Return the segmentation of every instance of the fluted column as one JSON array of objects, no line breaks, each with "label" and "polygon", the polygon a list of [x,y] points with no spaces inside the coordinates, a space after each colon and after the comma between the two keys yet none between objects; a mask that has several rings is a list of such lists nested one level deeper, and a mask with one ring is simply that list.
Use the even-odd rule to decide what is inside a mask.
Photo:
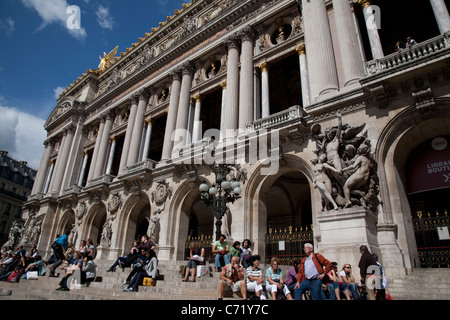
[{"label": "fluted column", "polygon": [[188,134],[188,126],[190,103],[191,98],[190,91],[192,83],[193,71],[192,65],[189,63],[185,63],[182,68],[182,79],[178,111],[176,125],[176,141],[173,142],[179,147],[190,143],[190,138]]},{"label": "fluted column", "polygon": [[110,134],[114,118],[114,114],[109,113],[105,115],[104,126],[101,137],[101,142],[100,144],[95,166],[94,175],[93,177],[94,179],[103,175],[104,171],[104,167],[106,162],[108,147],[109,146]]},{"label": "fluted column", "polygon": [[242,46],[241,59],[240,87],[239,98],[239,129],[245,130],[247,124],[253,121],[254,114],[253,111],[254,104],[253,87],[253,45],[254,33],[251,27],[247,26],[240,32]]},{"label": "fluted column", "polygon": [[312,1],[303,1],[303,16],[305,40],[305,44],[308,49],[308,70],[315,70],[309,74],[311,98],[315,100],[318,96],[337,91],[339,90],[339,85],[338,78],[331,34],[325,0],[316,0]]},{"label": "fluted column", "polygon": [[86,173],[87,164],[88,162],[88,158],[89,158],[87,150],[85,150],[84,153],[83,161],[80,174],[79,177],[77,185],[80,186],[84,185],[83,184],[84,177]]},{"label": "fluted column", "polygon": [[119,166],[119,170],[118,175],[120,175],[126,167],[128,159],[128,154],[130,149],[130,145],[133,133],[134,122],[135,122],[138,105],[138,96],[134,95],[130,100],[131,103],[130,112],[127,125],[123,147]]},{"label": "fluted column", "polygon": [[220,140],[222,140],[224,136],[225,123],[225,119],[226,99],[226,92],[227,84],[225,80],[224,82],[220,83],[220,85],[222,89],[221,110],[220,133]]},{"label": "fluted column", "polygon": [[171,74],[172,80],[172,85],[171,89],[169,107],[164,138],[162,157],[161,161],[166,161],[171,159],[171,155],[173,147],[173,142],[171,138],[172,134],[176,128],[177,114],[178,113],[179,99],[181,87],[181,80],[180,75],[178,71]]},{"label": "fluted column", "polygon": [[193,126],[193,130],[192,141],[195,142],[201,140],[202,133],[202,129],[200,117],[201,113],[201,102],[202,96],[200,95],[196,95],[194,96],[195,102],[194,121]]},{"label": "fluted column", "polygon": [[48,171],[50,158],[54,148],[54,144],[53,140],[48,140],[44,142],[45,146],[43,154],[34,184],[33,183],[32,195],[43,192],[44,184],[46,180],[47,172]]},{"label": "fluted column", "polygon": [[146,132],[144,146],[143,152],[142,156],[141,161],[143,161],[147,159],[151,141],[152,129],[152,119],[150,118],[146,120]]},{"label": "fluted column", "polygon": [[49,167],[47,176],[43,192],[45,195],[48,192],[50,184],[53,174],[55,163],[55,162],[56,161],[52,160]]},{"label": "fluted column", "polygon": [[269,64],[266,62],[259,64],[259,68],[261,69],[261,103],[262,107],[261,118],[269,117],[270,113],[270,106],[269,85]]},{"label": "fluted column", "polygon": [[365,75],[365,64],[359,47],[358,36],[350,4],[348,0],[333,0],[334,15],[336,24],[338,40],[342,65],[342,70],[344,77],[344,87],[355,83]]},{"label": "fluted column", "polygon": [[227,90],[225,114],[224,129],[223,133],[225,138],[232,132],[234,137],[234,130],[236,130],[238,125],[239,99],[239,60],[240,56],[239,49],[239,43],[236,35],[227,38],[226,42],[228,49],[227,72]]},{"label": "fluted column", "polygon": [[445,0],[430,0],[431,5],[438,25],[441,34],[443,35],[445,32],[450,31],[450,18],[449,14],[448,9],[444,1]]},{"label": "fluted column", "polygon": [[296,51],[297,51],[299,56],[300,76],[301,84],[302,96],[303,108],[304,108],[310,104],[310,94],[308,78],[308,73],[306,57],[305,45],[302,45],[298,47],[297,46]]},{"label": "fluted column", "polygon": [[365,21],[372,53],[373,59],[380,59],[384,57],[384,54],[380,38],[377,27],[376,18],[374,14],[374,9],[371,4],[370,0],[357,0],[362,5]]},{"label": "fluted column", "polygon": [[61,188],[65,170],[67,162],[69,157],[69,153],[73,138],[74,134],[74,127],[72,126],[64,131],[64,136],[62,146],[58,154],[57,162],[57,166],[52,184],[51,185],[51,192],[59,195]]},{"label": "fluted column", "polygon": [[114,155],[116,146],[116,137],[112,137],[111,140],[111,145],[108,160],[106,172],[107,176],[108,175],[111,173],[112,165],[114,159]]},{"label": "fluted column", "polygon": [[81,160],[84,140],[83,136],[84,128],[84,123],[85,119],[82,115],[76,120],[78,121],[76,127],[73,139],[71,145],[69,149],[69,154],[68,159],[66,164],[65,162],[65,168],[64,175],[61,188],[62,191],[76,184],[79,165]]},{"label": "fluted column", "polygon": [[130,144],[130,149],[128,154],[127,165],[128,166],[132,165],[138,162],[139,154],[142,138],[145,114],[148,102],[148,95],[146,91],[142,91],[139,95],[139,101],[136,116],[135,122],[134,123],[132,136]]}]

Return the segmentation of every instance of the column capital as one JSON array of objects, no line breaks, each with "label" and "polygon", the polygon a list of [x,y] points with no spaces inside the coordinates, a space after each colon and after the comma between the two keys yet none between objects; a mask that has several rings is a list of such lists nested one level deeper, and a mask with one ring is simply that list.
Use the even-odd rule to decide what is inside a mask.
[{"label": "column capital", "polygon": [[305,45],[306,44],[302,44],[302,45],[296,47],[296,52],[297,50],[299,57],[300,55],[304,55],[306,54]]},{"label": "column capital", "polygon": [[238,49],[236,50],[240,51],[240,38],[239,33],[234,33],[225,39],[224,42],[226,46],[228,49],[229,50],[233,48]]},{"label": "column capital", "polygon": [[176,80],[179,81],[181,81],[181,77],[180,75],[181,73],[179,67],[178,69],[172,70],[169,74],[169,78],[170,78],[172,82]]},{"label": "column capital", "polygon": [[227,85],[227,81],[224,81],[220,83],[220,85],[222,88],[222,90],[226,90]]},{"label": "column capital", "polygon": [[362,7],[364,9],[367,7],[372,5],[373,4],[369,1],[371,0],[358,0],[358,2]]},{"label": "column capital", "polygon": [[241,39],[241,41],[253,41],[255,32],[253,28],[249,25],[246,25],[245,27],[238,31],[238,34]]},{"label": "column capital", "polygon": [[186,61],[188,62],[183,63],[182,67],[181,65],[182,75],[188,75],[192,76],[194,72],[194,66],[191,61]]},{"label": "column capital", "polygon": [[267,61],[265,61],[261,63],[257,66],[264,72],[267,72],[269,69],[269,65]]},{"label": "column capital", "polygon": [[198,94],[192,97],[196,100],[195,101],[199,103],[200,101],[201,103],[202,97],[203,99],[202,95]]},{"label": "column capital", "polygon": [[145,120],[147,124],[148,125],[152,125],[152,119],[150,116],[149,118]]}]

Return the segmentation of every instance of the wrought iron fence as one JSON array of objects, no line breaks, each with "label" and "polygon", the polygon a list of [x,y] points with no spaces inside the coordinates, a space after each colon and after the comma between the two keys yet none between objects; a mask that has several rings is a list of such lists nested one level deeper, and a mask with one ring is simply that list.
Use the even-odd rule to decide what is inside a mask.
[{"label": "wrought iron fence", "polygon": [[414,230],[416,239],[421,268],[450,268],[450,238],[449,234],[450,218],[446,209],[443,214],[436,211],[434,216],[428,211],[426,215],[421,211],[417,211],[417,217],[413,219]]},{"label": "wrought iron fence", "polygon": [[313,243],[313,227],[311,224],[310,228],[306,227],[295,227],[290,226],[283,229],[274,229],[270,228],[265,238],[266,250],[266,258],[265,263],[270,264],[271,257],[277,257],[280,261],[280,265],[292,265],[295,259],[300,259],[304,256],[303,247],[304,243]]}]

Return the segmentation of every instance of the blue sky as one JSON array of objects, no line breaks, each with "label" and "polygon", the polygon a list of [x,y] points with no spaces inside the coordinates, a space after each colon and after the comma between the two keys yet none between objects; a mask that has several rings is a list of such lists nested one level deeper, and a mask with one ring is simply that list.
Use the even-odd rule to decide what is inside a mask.
[{"label": "blue sky", "polygon": [[[97,69],[102,52],[108,52],[118,45],[118,53],[123,52],[147,32],[173,14],[175,9],[182,9],[182,4],[191,2],[188,0],[24,0],[0,0],[0,150],[7,150],[12,157],[28,162],[31,167],[38,168],[46,135],[43,125],[50,114],[56,106],[56,97],[88,69]],[[74,30],[67,27],[67,21],[73,21],[74,14],[67,14],[67,8],[74,5],[80,8],[80,29]]]}]

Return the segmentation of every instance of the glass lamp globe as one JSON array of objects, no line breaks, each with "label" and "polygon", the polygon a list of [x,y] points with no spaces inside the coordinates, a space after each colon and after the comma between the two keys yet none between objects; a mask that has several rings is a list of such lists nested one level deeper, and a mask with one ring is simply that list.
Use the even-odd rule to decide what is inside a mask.
[{"label": "glass lamp globe", "polygon": [[226,190],[230,189],[231,185],[230,182],[225,180],[225,182],[224,180],[221,184],[222,189]]},{"label": "glass lamp globe", "polygon": [[216,195],[217,193],[217,188],[216,190],[215,186],[212,186],[209,190],[209,194],[212,195]]},{"label": "glass lamp globe", "polygon": [[204,181],[199,187],[199,190],[202,192],[207,192],[209,187],[208,186]]},{"label": "glass lamp globe", "polygon": [[235,187],[233,190],[234,193],[238,195],[240,195],[242,191],[240,187]]}]

